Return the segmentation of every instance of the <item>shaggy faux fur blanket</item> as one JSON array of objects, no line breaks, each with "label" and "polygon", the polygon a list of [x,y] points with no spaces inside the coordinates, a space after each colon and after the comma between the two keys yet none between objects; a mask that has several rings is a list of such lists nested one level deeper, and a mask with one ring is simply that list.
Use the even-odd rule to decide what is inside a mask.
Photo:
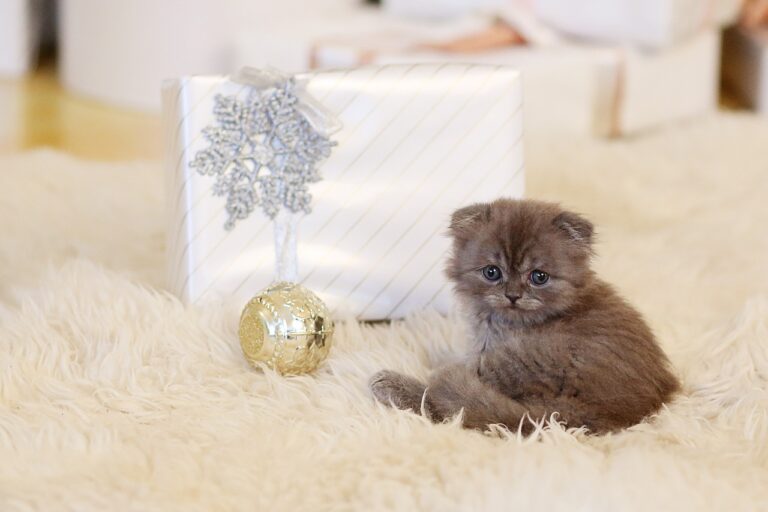
[{"label": "shaggy faux fur blanket", "polygon": [[599,438],[551,424],[527,440],[502,430],[488,433],[461,430],[455,423],[434,425],[416,415],[375,405],[365,384],[372,372],[387,367],[421,376],[462,348],[464,337],[461,321],[426,312],[390,325],[341,324],[329,360],[313,375],[291,378],[252,369],[244,362],[236,335],[237,309],[231,305],[187,308],[163,289],[164,206],[160,163],[110,164],[80,161],[48,150],[0,158],[0,510],[100,511],[287,510],[748,510],[768,507],[768,123],[749,116],[720,114],[655,133],[621,141],[528,140],[528,196],[558,201],[593,218],[600,230],[596,268],[647,316],[684,383],[684,392],[657,416],[625,432]]}]

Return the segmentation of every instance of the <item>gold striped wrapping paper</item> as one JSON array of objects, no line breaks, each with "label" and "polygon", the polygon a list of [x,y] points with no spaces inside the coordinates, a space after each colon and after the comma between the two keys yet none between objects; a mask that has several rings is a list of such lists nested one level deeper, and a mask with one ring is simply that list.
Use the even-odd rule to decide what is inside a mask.
[{"label": "gold striped wrapping paper", "polygon": [[[442,272],[449,245],[446,231],[450,213],[460,206],[501,196],[522,197],[524,187],[521,84],[518,71],[500,66],[453,64],[412,64],[328,71],[308,74],[307,91],[339,117],[344,127],[332,137],[339,144],[320,168],[324,180],[311,186],[314,210],[300,219],[298,235],[299,281],[317,293],[337,318],[381,319],[401,317],[413,310],[429,307],[448,313],[454,301]],[[168,241],[168,280],[170,289],[185,301],[198,304],[223,298],[245,302],[274,279],[273,223],[258,210],[230,231],[222,229],[226,218],[224,198],[211,195],[212,178],[200,175],[188,166],[196,152],[207,145],[200,131],[212,121],[213,98],[218,94],[246,96],[247,87],[220,76],[193,76],[167,82],[162,93],[167,142],[166,149],[169,218]]]}]

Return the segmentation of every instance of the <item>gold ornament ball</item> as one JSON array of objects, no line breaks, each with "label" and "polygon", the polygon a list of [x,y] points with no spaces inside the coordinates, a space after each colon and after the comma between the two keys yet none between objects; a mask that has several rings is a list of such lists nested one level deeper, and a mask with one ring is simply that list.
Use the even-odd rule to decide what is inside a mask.
[{"label": "gold ornament ball", "polygon": [[331,347],[334,326],[326,306],[314,293],[298,284],[286,282],[280,282],[270,286],[251,299],[242,312],[239,327],[239,338],[246,359],[254,366],[260,362],[284,375],[296,375],[313,371],[326,357]]}]

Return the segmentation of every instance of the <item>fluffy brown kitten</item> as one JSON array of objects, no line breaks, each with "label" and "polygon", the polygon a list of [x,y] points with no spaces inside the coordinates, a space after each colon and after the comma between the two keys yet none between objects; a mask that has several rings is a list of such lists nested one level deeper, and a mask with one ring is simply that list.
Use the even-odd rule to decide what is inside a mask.
[{"label": "fluffy brown kitten", "polygon": [[476,204],[454,212],[449,230],[453,238],[453,254],[445,270],[467,310],[472,334],[471,350],[463,362],[441,368],[432,374],[426,383],[392,371],[380,371],[369,382],[374,395],[380,402],[404,409],[422,410],[436,422],[463,412],[463,424],[469,428],[484,428],[491,423],[530,432],[533,423],[520,420],[549,418],[554,412],[570,427],[584,426],[596,434],[631,426],[657,410],[679,387],[667,360],[641,315],[590,270],[594,226],[587,220],[550,203],[501,199],[489,204]]}]

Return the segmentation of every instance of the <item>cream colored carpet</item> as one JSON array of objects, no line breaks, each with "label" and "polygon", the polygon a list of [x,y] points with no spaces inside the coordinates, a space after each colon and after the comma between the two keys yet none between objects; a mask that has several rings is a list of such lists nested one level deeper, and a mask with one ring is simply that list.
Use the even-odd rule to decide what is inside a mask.
[{"label": "cream colored carpet", "polygon": [[376,406],[365,387],[371,373],[385,367],[421,375],[463,346],[461,323],[426,312],[390,326],[342,325],[329,361],[315,375],[289,379],[252,370],[243,360],[236,337],[236,307],[186,308],[162,290],[164,212],[160,165],[85,163],[50,151],[0,158],[0,510],[157,511],[232,510],[586,510],[744,510],[768,508],[768,123],[746,116],[722,114],[638,138],[619,142],[529,141],[528,170],[529,196],[557,200],[591,216],[600,227],[598,269],[646,314],[684,381],[685,393],[649,423],[610,437],[589,437],[554,426],[525,441],[502,433],[484,435],[451,425],[432,425],[417,416]]}]

